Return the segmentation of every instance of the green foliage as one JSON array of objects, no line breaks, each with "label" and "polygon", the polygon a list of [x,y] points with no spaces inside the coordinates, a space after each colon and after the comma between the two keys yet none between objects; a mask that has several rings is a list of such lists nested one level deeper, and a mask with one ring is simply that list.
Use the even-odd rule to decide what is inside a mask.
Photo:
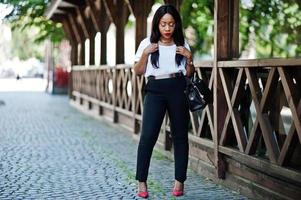
[{"label": "green foliage", "polygon": [[[185,0],[182,4],[181,9],[181,13],[183,20],[183,25],[184,29],[188,30],[193,31],[192,35],[197,36],[193,38],[187,38],[191,40],[189,41],[192,51],[197,53],[204,54],[208,53],[212,47],[214,35],[213,32],[214,19],[213,17],[214,13],[213,0]],[[187,30],[186,35],[187,37]]]},{"label": "green foliage", "polygon": [[5,4],[12,7],[12,11],[4,18],[11,23],[13,30],[18,29],[22,31],[33,27],[37,28],[38,31],[35,38],[35,42],[41,42],[49,38],[52,42],[57,43],[61,41],[64,37],[64,33],[62,27],[62,25],[58,23],[54,23],[53,21],[47,19],[43,16],[49,0],[25,0],[27,1],[21,0],[0,0],[0,3]]},{"label": "green foliage", "polygon": [[247,46],[249,37],[252,33],[256,35],[255,40],[257,57],[296,57],[301,55],[301,17],[300,6],[301,2],[297,0],[282,0],[284,1],[276,0],[265,1],[257,0],[253,0],[251,6],[241,6],[240,11],[240,33],[242,46],[242,50]]},{"label": "green foliage", "polygon": [[18,56],[21,60],[25,60],[32,57],[36,57],[36,58],[41,60],[43,59],[44,47],[43,45],[36,43],[34,43],[34,39],[33,34],[35,34],[31,32],[37,32],[33,30],[23,30],[22,32],[18,29],[16,29],[12,31],[12,37],[13,39],[11,43],[11,52],[13,56]]},{"label": "green foliage", "polygon": [[[296,57],[301,55],[301,14],[300,10],[301,4],[301,0],[272,0],[268,1],[256,0],[244,0],[240,2],[240,53],[249,48],[250,45],[255,46],[256,52],[258,58],[267,57]],[[190,43],[193,51],[200,54],[208,54],[212,49],[213,41],[214,11],[214,0],[184,0],[181,9],[181,14],[183,18],[183,25],[186,30],[193,30],[195,36]]]}]

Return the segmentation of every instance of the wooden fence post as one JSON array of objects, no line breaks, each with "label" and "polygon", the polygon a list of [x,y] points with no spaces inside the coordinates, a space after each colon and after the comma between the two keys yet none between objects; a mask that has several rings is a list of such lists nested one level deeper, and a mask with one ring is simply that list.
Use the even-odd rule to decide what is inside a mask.
[{"label": "wooden fence post", "polygon": [[227,112],[227,105],[225,99],[225,95],[223,89],[222,83],[220,77],[218,65],[218,61],[227,60],[238,57],[238,40],[239,26],[238,24],[239,0],[215,0],[214,5],[214,69],[213,67],[214,75],[214,130],[214,154],[215,160],[216,174],[218,178],[225,178],[226,165],[221,153],[219,151],[219,142]]}]

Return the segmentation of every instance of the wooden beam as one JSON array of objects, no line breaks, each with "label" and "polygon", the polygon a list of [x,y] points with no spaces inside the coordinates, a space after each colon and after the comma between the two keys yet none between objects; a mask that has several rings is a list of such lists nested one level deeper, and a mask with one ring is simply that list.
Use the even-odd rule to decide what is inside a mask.
[{"label": "wooden beam", "polygon": [[68,16],[69,21],[72,28],[78,36],[79,37],[79,41],[78,42],[76,46],[75,44],[75,48],[77,48],[77,50],[76,52],[78,53],[77,60],[77,64],[82,65],[84,64],[85,60],[85,47],[84,49],[85,39],[86,39],[84,35],[80,25],[77,22],[75,18],[75,14],[73,13],[69,13]]},{"label": "wooden beam", "polygon": [[[264,89],[262,97],[260,103],[260,108],[259,113],[266,112],[266,108],[270,101],[272,101],[273,95],[275,94],[277,83],[279,76],[275,73],[276,69],[274,68],[270,70],[265,86],[266,89]],[[254,154],[256,150],[257,145],[259,136],[260,136],[259,121],[258,114],[253,125],[249,136],[249,140],[245,151],[246,154]],[[260,90],[258,84],[256,84],[257,89],[256,91]],[[251,92],[254,90],[250,88]],[[254,87],[252,83],[252,87]]]},{"label": "wooden beam", "polygon": [[101,12],[100,11],[100,16],[102,20],[101,33],[101,63],[102,65],[107,64],[107,32],[109,28],[109,27],[112,22],[109,16],[107,15],[106,8],[105,8],[103,0],[99,0],[97,5],[99,5]]},{"label": "wooden beam", "polygon": [[151,10],[154,0],[130,0],[129,3],[130,6],[133,13],[136,18],[136,26],[135,45],[135,49],[136,51],[140,43],[147,35],[147,19]]},{"label": "wooden beam", "polygon": [[48,20],[49,19],[53,16],[53,15],[55,11],[60,4],[62,0],[53,0],[51,1],[49,6],[47,6],[47,8],[44,14]]},{"label": "wooden beam", "polygon": [[[236,82],[233,92],[231,91],[232,92],[229,91],[233,89],[230,86],[231,81],[230,77],[225,74],[222,69],[219,69],[219,71],[223,85],[224,91],[225,91],[226,101],[228,105],[228,113],[225,119],[226,119],[223,127],[222,134],[220,137],[220,144],[223,145],[224,143],[225,138],[227,134],[227,127],[231,116],[232,120],[233,128],[235,132],[236,138],[238,145],[240,151],[243,152],[247,143],[247,140],[240,117],[237,107],[235,107],[235,103],[239,89],[242,87],[242,83],[241,79],[243,78],[243,69],[240,70]],[[232,96],[230,99],[230,94],[232,94]]]},{"label": "wooden beam", "polygon": [[107,53],[107,33],[109,26],[111,22],[108,16],[102,0],[95,0],[97,1],[91,0],[85,0],[87,7],[89,10],[90,17],[94,26],[94,28],[96,31],[101,33],[101,43],[96,45],[101,45],[100,58],[101,58],[100,62],[101,64],[105,64],[107,63],[106,59]]},{"label": "wooden beam", "polygon": [[83,31],[86,38],[88,38],[94,33],[90,33],[89,26],[90,25],[86,23],[88,23],[86,19],[85,21],[85,17],[83,12],[83,8],[77,7],[76,6],[75,10],[77,18],[76,18],[78,23],[81,25]]},{"label": "wooden beam", "polygon": [[[272,163],[276,163],[279,155],[280,153],[279,147],[277,143],[277,139],[275,135],[273,134],[273,130],[270,122],[267,113],[262,113],[263,108],[261,108],[260,103],[260,101],[257,96],[258,96],[258,91],[260,91],[260,87],[258,81],[255,76],[255,72],[250,70],[247,67],[245,70],[249,84],[252,97],[256,111],[258,120],[258,122],[260,125],[262,131],[262,135],[264,140],[265,145],[267,149],[268,155]],[[265,103],[264,101],[263,104]]]},{"label": "wooden beam", "polygon": [[229,28],[230,33],[229,36],[229,55],[232,59],[234,58],[238,58],[239,56],[239,1],[241,0],[230,0],[229,3],[229,14],[230,12],[229,19],[229,23],[230,27]]},{"label": "wooden beam", "polygon": [[61,9],[67,12],[66,17],[69,21],[72,27],[72,29],[75,33],[76,37],[78,37],[80,41],[85,40],[85,36],[82,28],[80,24],[78,23],[76,18],[77,18],[75,11],[75,9],[73,8],[60,7],[59,9]]},{"label": "wooden beam", "polygon": [[63,0],[63,1],[76,6],[84,6],[85,5],[85,1],[83,0]]},{"label": "wooden beam", "polygon": [[90,36],[89,43],[89,65],[95,65],[95,38],[93,35],[91,38]]},{"label": "wooden beam", "polygon": [[80,43],[83,39],[83,35],[79,29],[78,26],[71,15],[72,14],[67,14],[66,19],[66,23],[70,28],[71,32],[73,32],[75,38],[77,43]]},{"label": "wooden beam", "polygon": [[[259,171],[255,169],[251,166],[245,164],[241,164],[240,161],[234,160],[231,158],[226,158],[228,165],[227,169],[229,174],[239,177],[243,177],[238,179],[249,180],[247,181],[242,181],[241,187],[245,188],[256,193],[260,194],[262,192],[258,192],[263,188],[266,188],[266,192],[269,191],[266,196],[266,198],[262,196],[261,198],[253,196],[254,199],[287,199],[287,200],[300,199],[301,193],[300,186],[289,181],[278,178],[278,176],[273,176],[269,175],[264,172]],[[240,184],[240,181],[236,182],[235,180],[236,184]],[[240,190],[243,195],[244,192]]]},{"label": "wooden beam", "polygon": [[77,51],[79,51],[78,62],[79,65],[85,65],[85,41],[81,41],[81,43],[79,43],[79,48],[78,46],[79,50]]},{"label": "wooden beam", "polygon": [[[95,36],[97,31],[94,25],[90,16],[91,16],[91,11],[88,7],[84,8],[78,8],[77,6],[77,12],[80,17],[80,19],[84,24],[87,30],[89,37],[89,63],[90,65],[94,65],[95,63]],[[89,10],[86,10],[87,9]]]},{"label": "wooden beam", "polygon": [[[293,156],[293,151],[296,146],[299,142],[298,137],[296,133],[296,129],[294,124],[292,124],[281,150],[281,152],[278,159],[278,164],[281,165],[287,165],[287,164],[292,156]],[[297,111],[299,114],[299,119],[301,116],[301,99],[297,107]]]},{"label": "wooden beam", "polygon": [[241,68],[242,67],[261,67],[259,68],[266,67],[278,67],[282,66],[289,67],[296,67],[301,66],[301,58],[272,58],[268,59],[251,59],[245,60],[225,61],[219,61],[218,63],[218,67],[236,68],[237,67]]},{"label": "wooden beam", "polygon": [[219,151],[227,155],[238,162],[257,170],[263,173],[276,177],[285,181],[294,183],[300,186],[301,186],[301,173],[297,171],[288,169],[269,162],[265,160],[256,158],[257,157],[250,156],[235,150],[226,147],[220,146]]},{"label": "wooden beam", "polygon": [[[213,136],[214,146],[214,163],[216,170],[216,176],[219,178],[225,178],[225,162],[222,156],[219,152],[219,144],[220,138],[222,134],[222,129],[223,123],[222,123],[226,117],[227,108],[224,100],[224,95],[221,81],[220,77],[218,73],[217,62],[219,57],[218,57],[220,53],[218,50],[218,46],[220,41],[220,36],[218,32],[221,26],[219,18],[222,12],[220,11],[222,6],[220,0],[215,0],[214,5],[214,60],[214,64],[213,62],[214,67],[213,71],[214,75],[214,86],[213,90],[214,94],[214,99],[213,103],[214,107],[214,132]],[[222,98],[219,97],[221,96]]]},{"label": "wooden beam", "polygon": [[90,9],[90,16],[96,30],[98,32],[100,31],[100,27],[102,23],[101,21],[100,14],[99,16],[100,9],[98,9],[95,3],[95,1],[91,0],[85,0],[87,5],[87,8]]},{"label": "wooden beam", "polygon": [[89,37],[94,36],[96,35],[97,31],[97,27],[95,27],[92,19],[92,13],[90,7],[86,6],[88,7],[83,7],[78,9],[78,14],[79,14],[81,19],[84,23],[86,26],[89,36]]},{"label": "wooden beam", "polygon": [[118,1],[107,0],[103,0],[103,4],[105,7],[108,15],[116,26],[116,64],[123,64],[124,62],[124,32],[125,26],[127,22],[129,14],[130,14],[128,6],[125,1],[122,0]]},{"label": "wooden beam", "polygon": [[217,177],[221,178],[225,178],[225,162],[222,156],[219,152],[219,143],[227,113],[227,106],[224,93],[219,71],[218,68],[218,61],[225,60],[231,60],[236,54],[236,45],[234,49],[233,44],[238,45],[238,41],[233,41],[239,39],[232,34],[238,32],[238,22],[237,17],[230,17],[239,13],[239,1],[237,0],[231,1],[233,0],[215,0],[214,3],[214,71],[213,69],[214,77],[214,85],[213,89],[214,93],[214,136],[213,138],[215,146],[214,150],[215,160],[216,173]]},{"label": "wooden beam", "polygon": [[52,21],[62,23],[63,19],[67,16],[66,15],[62,14],[54,14],[51,19]]},{"label": "wooden beam", "polygon": [[82,17],[78,7],[60,7],[57,9],[59,9],[71,14],[73,16],[74,20],[78,25],[84,35],[84,39],[89,38],[89,35],[87,27]]},{"label": "wooden beam", "polygon": [[284,90],[286,98],[288,102],[288,104],[292,113],[292,117],[300,143],[301,143],[301,123],[297,107],[300,100],[301,99],[297,99],[296,95],[294,95],[293,91],[297,91],[297,89],[294,84],[292,79],[291,79],[287,70],[284,70],[283,67],[279,67],[277,68],[279,73]]}]

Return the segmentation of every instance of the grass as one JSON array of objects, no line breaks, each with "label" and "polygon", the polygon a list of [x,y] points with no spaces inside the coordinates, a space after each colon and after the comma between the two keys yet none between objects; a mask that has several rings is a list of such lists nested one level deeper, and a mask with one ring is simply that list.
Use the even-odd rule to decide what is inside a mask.
[{"label": "grass", "polygon": [[153,151],[152,157],[157,160],[169,160],[166,156],[159,151],[155,149]]}]

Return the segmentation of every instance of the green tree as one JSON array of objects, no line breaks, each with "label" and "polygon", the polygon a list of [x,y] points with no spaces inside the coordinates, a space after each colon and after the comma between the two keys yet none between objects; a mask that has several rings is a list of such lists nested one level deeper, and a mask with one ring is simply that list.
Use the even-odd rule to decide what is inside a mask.
[{"label": "green tree", "polygon": [[[301,14],[300,10],[301,4],[301,0],[272,0],[268,1],[256,0],[245,0],[240,2],[240,53],[247,49],[248,49],[250,45],[255,47],[258,58],[267,57],[297,57],[301,55]],[[190,28],[195,32],[196,38],[193,39],[192,48],[196,53],[203,54],[209,54],[213,44],[213,31],[214,21],[213,17],[214,13],[214,0],[184,0],[181,9],[181,14],[183,17],[183,24],[185,29]]]},{"label": "green tree", "polygon": [[21,29],[14,29],[12,32],[12,36],[13,40],[12,40],[10,45],[11,47],[11,53],[13,56],[17,56],[21,60],[25,60],[32,57],[36,57],[37,59],[42,60],[44,59],[44,52],[45,48],[43,44],[44,43],[36,43],[34,42],[35,38],[35,35],[38,30],[33,28],[29,29],[31,30],[27,29],[22,31],[19,30]]},{"label": "green tree", "polygon": [[[186,35],[190,41],[189,42],[191,46],[192,51],[199,54],[208,54],[212,48],[214,35],[213,31],[214,25],[214,0],[185,0],[182,4],[180,12],[183,19],[183,28],[189,31],[186,31]],[[194,32],[190,35],[194,35],[196,37],[189,37],[187,32]]]},{"label": "green tree", "polygon": [[276,0],[265,1],[257,0],[253,0],[251,6],[241,6],[240,13],[240,30],[242,49],[244,49],[248,43],[248,39],[251,33],[255,34],[255,42],[257,57],[296,57],[301,55],[301,14],[300,10],[301,0],[282,0],[284,1]]},{"label": "green tree", "polygon": [[0,0],[0,3],[5,4],[12,7],[12,11],[4,18],[11,23],[13,30],[18,29],[23,30],[35,27],[38,31],[35,38],[34,42],[41,42],[49,38],[52,42],[56,43],[60,41],[64,38],[64,34],[61,23],[54,23],[53,21],[49,20],[44,17],[44,13],[50,0],[25,0],[27,1],[21,0]]}]

